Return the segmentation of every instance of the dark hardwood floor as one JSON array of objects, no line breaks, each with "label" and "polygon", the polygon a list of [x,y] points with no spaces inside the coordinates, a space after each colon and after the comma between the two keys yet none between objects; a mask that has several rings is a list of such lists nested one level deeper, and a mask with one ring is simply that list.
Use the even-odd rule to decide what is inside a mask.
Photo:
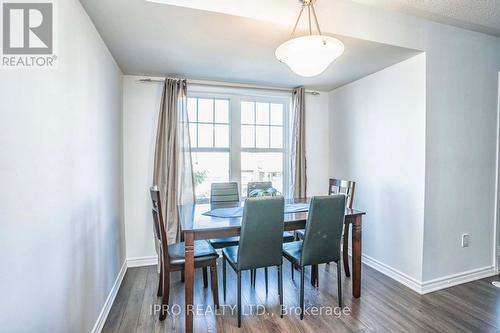
[{"label": "dark hardwood floor", "polygon": [[[195,304],[200,304],[195,309],[194,324],[195,332],[416,332],[500,332],[500,290],[490,284],[499,277],[484,279],[421,296],[395,281],[368,267],[363,265],[362,297],[358,299],[351,298],[351,280],[343,277],[344,305],[350,312],[337,315],[332,308],[337,305],[336,264],[321,265],[319,270],[320,284],[318,290],[306,282],[305,303],[310,312],[301,321],[295,310],[299,303],[299,291],[300,275],[295,271],[295,281],[291,280],[289,263],[284,261],[284,304],[289,312],[282,320],[279,316],[276,270],[270,269],[269,293],[266,297],[263,270],[259,270],[255,289],[249,287],[249,273],[244,274],[242,285],[242,303],[246,314],[242,319],[242,327],[238,330],[236,312],[230,312],[236,303],[236,274],[228,267],[227,303],[223,303],[221,265],[219,265],[219,297],[222,307],[218,310],[226,313],[215,315],[210,288],[203,289],[201,270],[196,270],[195,287]],[[184,312],[180,313],[184,303],[184,292],[179,273],[174,273],[169,303],[174,306],[164,322],[159,322],[157,314],[152,315],[154,305],[160,302],[156,296],[158,277],[155,266],[128,269],[102,332],[184,332]]]}]

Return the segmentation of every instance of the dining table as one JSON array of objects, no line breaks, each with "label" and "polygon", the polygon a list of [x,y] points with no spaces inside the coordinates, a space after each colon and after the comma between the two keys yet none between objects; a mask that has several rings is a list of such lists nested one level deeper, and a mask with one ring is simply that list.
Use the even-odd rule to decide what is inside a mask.
[{"label": "dining table", "polygon": [[[240,232],[242,219],[241,216],[221,217],[204,215],[213,208],[210,204],[197,204],[189,205],[179,206],[179,214],[182,231],[182,237],[185,243],[185,331],[189,333],[193,332],[193,309],[194,287],[194,241],[228,237],[239,236]],[[362,229],[362,218],[365,212],[346,207],[345,214],[344,224],[346,228],[351,227],[352,265],[352,294],[355,299],[361,297],[361,263]],[[301,212],[284,213],[284,231],[291,231],[304,229],[307,219],[308,211],[299,211]],[[289,199],[284,202],[290,205],[302,203],[308,203],[310,199]]]}]

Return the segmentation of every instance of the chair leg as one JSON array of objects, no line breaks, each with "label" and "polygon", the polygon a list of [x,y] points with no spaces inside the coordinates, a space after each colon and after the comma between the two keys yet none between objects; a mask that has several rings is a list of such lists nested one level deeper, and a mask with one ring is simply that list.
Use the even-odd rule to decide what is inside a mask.
[{"label": "chair leg", "polygon": [[223,273],[222,271],[223,277],[223,298],[225,303],[226,301],[226,259],[224,255],[222,259],[223,263]]},{"label": "chair leg", "polygon": [[256,275],[257,269],[254,269],[253,272],[253,286],[255,289],[256,283]]},{"label": "chair leg", "polygon": [[337,271],[338,289],[338,293],[339,307],[343,308],[342,293],[342,286],[341,277],[342,275],[341,270],[340,261],[341,260],[337,261]]},{"label": "chair leg", "polygon": [[291,277],[293,281],[294,279],[294,266],[293,262],[290,262],[291,268]]},{"label": "chair leg", "polygon": [[251,287],[255,286],[253,284],[255,271],[252,269],[250,269],[250,285]]},{"label": "chair leg", "polygon": [[182,270],[180,271],[181,277],[181,282],[184,283],[185,281],[185,274],[184,270]]},{"label": "chair leg", "polygon": [[203,276],[203,282],[204,288],[207,288],[208,286],[208,275],[207,268],[206,266],[202,268]]},{"label": "chair leg", "polygon": [[343,262],[344,270],[346,277],[350,277],[349,261],[348,250],[349,229],[349,225],[344,224],[343,243]]},{"label": "chair leg", "polygon": [[241,326],[241,271],[238,271],[237,284],[237,298],[238,296],[237,304],[238,322],[238,328],[242,327]]},{"label": "chair leg", "polygon": [[169,291],[170,279],[170,275],[168,272],[164,272],[162,281],[163,286],[162,287],[163,293],[161,301],[161,306],[159,320],[163,321],[166,317],[167,312],[166,312],[169,301]]},{"label": "chair leg", "polygon": [[311,268],[311,285],[315,287],[319,287],[319,279],[318,275],[319,275],[318,265],[312,265]]},{"label": "chair leg", "polygon": [[163,292],[163,288],[162,290],[163,284],[163,266],[161,261],[161,257],[160,255],[159,262],[160,269],[159,276],[159,280],[157,294],[158,297],[162,296]]},{"label": "chair leg", "polygon": [[266,267],[264,268],[265,274],[265,284],[266,296],[268,293],[268,268]]},{"label": "chair leg", "polygon": [[282,265],[279,265],[278,268],[278,286],[279,292],[278,290],[280,302],[280,317],[283,318],[283,278]]},{"label": "chair leg", "polygon": [[305,267],[301,267],[301,275],[300,294],[300,306],[301,308],[300,317],[301,321],[303,319],[304,307],[304,275]]},{"label": "chair leg", "polygon": [[219,308],[218,288],[217,266],[217,265],[215,262],[214,264],[210,266],[211,278],[212,289],[214,305],[216,309]]}]

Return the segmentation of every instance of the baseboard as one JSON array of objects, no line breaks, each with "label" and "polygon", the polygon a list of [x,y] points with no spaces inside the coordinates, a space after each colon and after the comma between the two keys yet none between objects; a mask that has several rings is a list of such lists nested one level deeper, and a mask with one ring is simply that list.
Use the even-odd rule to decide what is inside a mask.
[{"label": "baseboard", "polygon": [[158,263],[158,257],[156,256],[146,256],[144,257],[140,257],[128,258],[127,261],[127,267],[135,267],[146,266],[157,265]]},{"label": "baseboard", "polygon": [[[422,295],[461,284],[489,277],[493,276],[497,274],[495,267],[491,266],[475,269],[438,278],[422,282],[412,277],[363,253],[362,256],[362,262],[368,266],[376,270],[413,290]],[[351,249],[349,249],[349,255],[352,255]]]},{"label": "baseboard", "polygon": [[443,289],[472,281],[489,277],[496,275],[496,271],[494,266],[489,266],[480,268],[467,271],[438,278],[422,282],[422,294],[424,294]]},{"label": "baseboard", "polygon": [[[375,259],[365,254],[362,254],[362,263],[363,263],[372,268],[391,278],[400,283],[417,292],[417,293],[421,293],[421,282],[398,270]],[[351,255],[351,249],[349,249],[349,255]]]},{"label": "baseboard", "polygon": [[99,333],[102,329],[112,306],[126,272],[127,268],[127,261],[125,260],[119,272],[104,304],[101,311],[91,332],[94,333]]}]

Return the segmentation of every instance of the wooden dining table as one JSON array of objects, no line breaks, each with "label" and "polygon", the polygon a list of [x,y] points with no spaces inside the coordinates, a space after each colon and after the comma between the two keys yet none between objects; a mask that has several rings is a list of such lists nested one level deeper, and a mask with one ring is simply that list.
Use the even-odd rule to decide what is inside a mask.
[{"label": "wooden dining table", "polygon": [[[185,331],[190,333],[193,332],[193,309],[194,287],[194,241],[237,236],[240,235],[242,217],[215,217],[202,214],[211,210],[210,204],[197,204],[193,206],[183,206],[179,208],[181,226],[185,243]],[[362,229],[362,217],[366,212],[351,209],[346,207],[344,224],[347,227],[351,226],[352,244],[352,296],[358,299],[361,295],[361,251]],[[308,212],[284,213],[284,231],[292,231],[305,228]],[[285,201],[290,204],[310,202],[308,199],[294,199]]]}]

